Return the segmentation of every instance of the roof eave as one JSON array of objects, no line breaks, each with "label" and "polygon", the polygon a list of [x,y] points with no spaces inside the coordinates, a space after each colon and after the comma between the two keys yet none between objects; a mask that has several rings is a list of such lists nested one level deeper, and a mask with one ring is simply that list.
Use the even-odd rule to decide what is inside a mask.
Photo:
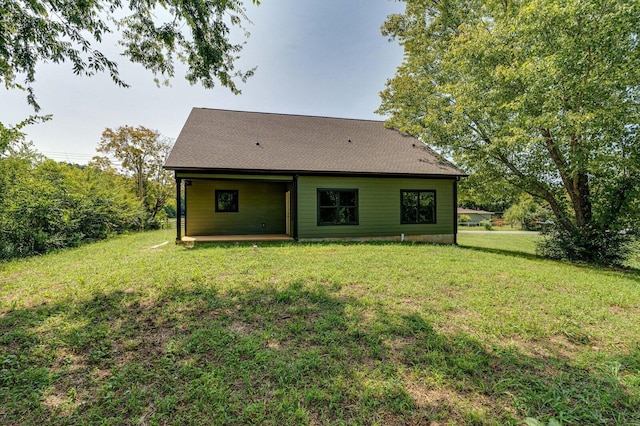
[{"label": "roof eave", "polygon": [[300,170],[268,169],[244,169],[222,168],[207,168],[168,166],[163,166],[165,169],[177,172],[185,172],[211,174],[253,174],[257,175],[262,174],[308,175],[343,176],[368,176],[372,177],[376,176],[397,177],[411,177],[449,179],[468,177],[468,174],[462,173],[411,173],[393,172],[371,171],[366,172],[348,171]]}]

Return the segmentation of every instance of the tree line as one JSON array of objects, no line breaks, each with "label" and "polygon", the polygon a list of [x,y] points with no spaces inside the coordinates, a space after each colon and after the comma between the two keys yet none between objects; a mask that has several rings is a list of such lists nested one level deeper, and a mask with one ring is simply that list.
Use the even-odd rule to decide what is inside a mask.
[{"label": "tree line", "polygon": [[[0,154],[0,256],[0,260],[43,254],[53,250],[77,246],[84,243],[96,241],[125,232],[157,228],[175,210],[173,196],[173,181],[168,173],[161,168],[164,157],[171,145],[156,132],[140,126],[136,128],[125,126],[115,130],[106,129],[97,151],[108,156],[96,157],[87,165],[81,165],[58,162],[46,158],[40,154],[18,134]],[[120,169],[113,166],[112,159],[122,162]],[[130,162],[136,163],[135,170]],[[129,161],[122,158],[126,154]]]}]

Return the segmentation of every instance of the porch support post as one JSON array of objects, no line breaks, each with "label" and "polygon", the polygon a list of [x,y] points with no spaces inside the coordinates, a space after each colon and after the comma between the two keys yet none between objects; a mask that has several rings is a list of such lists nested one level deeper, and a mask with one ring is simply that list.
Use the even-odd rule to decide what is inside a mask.
[{"label": "porch support post", "polygon": [[177,211],[176,219],[177,217],[176,226],[176,244],[181,243],[181,230],[182,226],[181,213],[181,190],[182,178],[176,177],[176,213]]},{"label": "porch support post", "polygon": [[454,245],[457,245],[458,222],[456,221],[458,220],[457,215],[458,195],[457,186],[459,179],[460,178],[456,177],[453,183],[453,202],[454,204],[453,209],[454,231]]},{"label": "porch support post", "polygon": [[294,175],[292,185],[292,198],[291,202],[292,208],[292,214],[294,219],[293,234],[294,240],[298,242],[298,182],[298,175]]}]

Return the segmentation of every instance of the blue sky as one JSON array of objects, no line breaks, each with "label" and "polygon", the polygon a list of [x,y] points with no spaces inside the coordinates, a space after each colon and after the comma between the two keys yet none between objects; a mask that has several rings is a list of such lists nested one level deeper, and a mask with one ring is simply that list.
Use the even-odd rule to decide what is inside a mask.
[{"label": "blue sky", "polygon": [[[53,121],[26,128],[27,136],[42,153],[57,160],[85,163],[94,155],[103,128],[124,125],[140,125],[157,130],[165,136],[176,138],[192,107],[201,107],[367,119],[384,119],[373,112],[379,105],[379,93],[402,60],[402,49],[394,42],[390,42],[380,34],[380,27],[388,14],[403,12],[404,4],[389,0],[262,0],[260,7],[247,3],[247,14],[254,24],[247,27],[251,34],[237,64],[240,70],[257,66],[256,74],[245,83],[238,83],[243,94],[236,96],[221,86],[208,91],[198,86],[190,86],[183,78],[183,69],[178,68],[170,87],[156,87],[151,73],[123,59],[118,60],[121,77],[133,87],[126,89],[115,86],[107,76],[79,77],[74,75],[69,64],[43,64],[38,67],[35,89],[43,114],[53,114]],[[0,121],[14,124],[34,112],[27,105],[23,93],[3,91],[0,106]],[[115,38],[105,43],[103,51],[116,53]]]}]

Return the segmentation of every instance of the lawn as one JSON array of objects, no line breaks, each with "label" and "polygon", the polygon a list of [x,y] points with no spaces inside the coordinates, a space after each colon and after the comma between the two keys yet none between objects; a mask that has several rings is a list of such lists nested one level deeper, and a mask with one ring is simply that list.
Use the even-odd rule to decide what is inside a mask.
[{"label": "lawn", "polygon": [[256,251],[251,244],[201,245],[191,250],[173,244],[172,230],[126,236],[45,256],[0,265],[0,425],[137,424],[203,425],[208,424],[522,424],[528,416],[547,422],[553,417],[565,424],[640,424],[640,271],[603,269],[542,260],[533,255],[534,235],[490,234],[460,234],[458,247],[407,243],[309,244],[260,244]]}]

